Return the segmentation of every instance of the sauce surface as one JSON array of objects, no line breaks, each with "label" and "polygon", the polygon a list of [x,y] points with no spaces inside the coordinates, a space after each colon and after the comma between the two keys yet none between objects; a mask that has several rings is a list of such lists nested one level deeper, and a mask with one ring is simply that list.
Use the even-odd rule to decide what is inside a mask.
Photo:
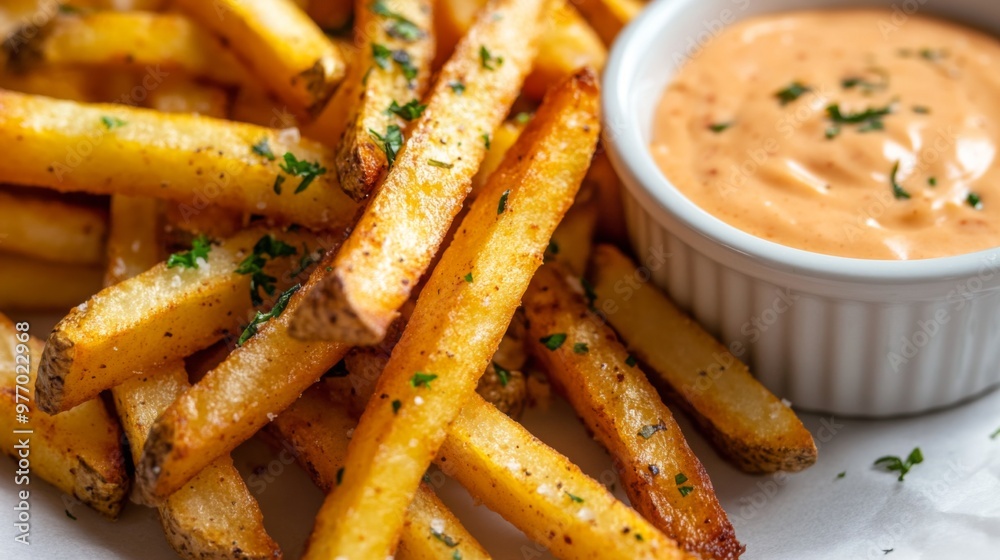
[{"label": "sauce surface", "polygon": [[724,30],[682,67],[664,93],[656,112],[651,150],[661,170],[681,192],[706,211],[743,231],[778,243],[825,254],[870,259],[905,260],[957,255],[1000,246],[1000,166],[996,160],[1000,134],[1000,41],[981,32],[941,20],[914,16],[899,24],[887,10],[840,10],[792,12],[749,19]]}]

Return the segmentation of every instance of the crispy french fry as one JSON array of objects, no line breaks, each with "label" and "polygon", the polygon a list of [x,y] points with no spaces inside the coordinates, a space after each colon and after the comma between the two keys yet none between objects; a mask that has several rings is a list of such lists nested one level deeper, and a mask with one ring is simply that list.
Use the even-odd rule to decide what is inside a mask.
[{"label": "crispy french fry", "polygon": [[[100,399],[89,401],[64,414],[51,416],[35,408],[30,398],[36,376],[37,358],[42,350],[42,342],[28,336],[28,323],[14,323],[0,314],[0,428],[0,443],[5,453],[22,463],[22,485],[35,475],[110,518],[117,517],[128,494],[129,481],[125,468],[125,460],[122,450],[121,428]],[[22,445],[25,438],[30,439],[30,469],[26,459],[29,448]],[[23,413],[28,421],[19,424],[16,419]],[[31,430],[29,435],[20,430]]]},{"label": "crispy french fry", "polygon": [[199,82],[181,77],[176,77],[165,81],[158,87],[150,91],[147,101],[147,106],[160,112],[173,113],[193,113],[218,118],[226,118],[228,113],[229,97],[226,91],[220,87]]},{"label": "crispy french fry", "polygon": [[582,473],[577,466],[535,438],[518,424],[474,394],[466,403],[460,416],[451,425],[436,462],[443,471],[458,481],[477,499],[515,525],[534,540],[550,549],[555,556],[566,559],[649,559],[694,558],[629,507],[616,500],[600,483]]},{"label": "crispy french fry", "polygon": [[[197,209],[211,203],[249,213],[261,214],[312,227],[333,229],[351,223],[359,207],[340,190],[334,173],[332,152],[315,142],[291,138],[277,130],[194,115],[169,114],[117,105],[85,104],[0,91],[0,145],[6,156],[0,160],[0,174],[7,182],[28,186],[44,186],[63,191],[85,191],[97,194],[122,194],[174,200]],[[282,156],[315,168],[303,173],[296,167],[288,167]]]},{"label": "crispy french fry", "polygon": [[588,197],[592,194],[581,189],[578,199],[570,209],[554,233],[546,254],[546,259],[562,264],[575,274],[582,275],[585,271],[591,251],[595,228],[598,217],[598,205],[596,199],[590,198],[583,201],[584,196]]},{"label": "crispy french fry", "polygon": [[611,329],[589,310],[583,296],[570,287],[569,281],[578,281],[565,267],[545,264],[536,274],[524,298],[525,315],[528,321],[528,343],[533,353],[545,366],[551,380],[560,387],[598,441],[616,458],[626,491],[632,504],[644,517],[688,551],[706,558],[735,559],[744,551],[725,512],[720,505],[706,471],[687,443],[671,413],[640,369],[630,365],[628,354]]},{"label": "crispy french fry", "polygon": [[100,290],[102,275],[101,266],[81,265],[70,265],[36,260],[8,254],[0,253],[0,310],[45,310],[63,312],[85,301]]},{"label": "crispy french fry", "polygon": [[792,410],[754,379],[746,366],[694,321],[684,314],[651,284],[634,282],[636,268],[628,258],[611,246],[601,245],[595,249],[590,276],[597,298],[595,305],[624,339],[633,355],[646,364],[677,398],[676,402],[686,409],[709,436],[718,450],[746,472],[799,471],[816,462],[817,450],[812,437]]},{"label": "crispy french fry", "polygon": [[598,234],[601,239],[614,242],[625,247],[629,242],[623,207],[621,191],[621,183],[604,150],[599,149],[592,162],[591,167],[584,182],[584,186],[591,186],[595,192],[601,210],[598,217]]},{"label": "crispy french fry", "polygon": [[[315,385],[304,393],[296,403],[280,414],[267,428],[279,440],[290,444],[298,462],[322,490],[328,493],[337,487],[338,476],[349,442],[348,433],[355,428],[357,422],[342,404],[331,399],[324,387]],[[431,560],[453,558],[465,560],[487,560],[489,555],[451,512],[440,501],[429,486],[422,483],[407,511],[398,549],[394,557],[403,560]]]},{"label": "crispy french fry", "polygon": [[175,0],[175,5],[200,23],[222,36],[246,66],[288,106],[290,111],[307,120],[320,112],[329,100],[347,70],[340,52],[311,19],[290,0]]},{"label": "crispy french fry", "polygon": [[[235,271],[267,231],[249,230],[210,248],[204,263],[195,268],[169,267],[163,262],[136,277],[101,291],[85,303],[73,309],[54,329],[41,356],[37,397],[39,407],[51,413],[67,410],[122,382],[147,367],[180,359],[232,333],[249,318],[245,315],[251,307],[251,275]],[[279,290],[293,282],[290,272],[296,266],[297,256],[267,260],[264,273],[276,277]],[[274,232],[275,237],[295,247],[300,247],[312,238],[303,232]]]},{"label": "crispy french fry", "polygon": [[84,102],[90,100],[93,96],[93,89],[91,81],[91,74],[86,69],[78,68],[61,68],[44,67],[34,68],[24,72],[0,72],[0,88],[35,95],[42,95],[62,99]]},{"label": "crispy french fry", "polygon": [[532,61],[543,0],[495,0],[488,5],[440,74],[428,100],[427,107],[398,157],[341,250],[317,268],[323,279],[307,295],[308,303],[295,312],[292,333],[295,337],[340,340],[354,344],[370,344],[379,341],[431,261],[467,195],[471,179],[485,153],[484,135],[489,135],[506,114]]},{"label": "crispy french fry", "polygon": [[95,11],[79,14],[57,16],[39,35],[37,39],[10,62],[16,67],[31,67],[39,64],[53,66],[96,66],[116,68],[144,68],[151,65],[166,73],[182,72],[228,85],[238,85],[247,82],[247,74],[243,67],[217,38],[182,15],[138,12]]},{"label": "crispy french fry", "polygon": [[306,3],[306,12],[323,30],[339,30],[351,24],[354,13],[354,6],[352,0],[309,0]]},{"label": "crispy french fry", "polygon": [[[305,557],[380,558],[391,554],[403,521],[402,515],[445,436],[444,427],[455,418],[496,350],[555,227],[571,203],[588,166],[598,132],[598,87],[594,74],[585,69],[552,90],[532,124],[525,130],[469,211],[455,237],[430,276],[402,335],[376,385],[375,396],[359,422],[345,459],[344,484],[328,496],[319,513]],[[374,493],[383,497],[375,503],[369,500]]]},{"label": "crispy french fry", "polygon": [[[200,560],[233,558],[254,559],[272,559],[280,556],[279,548],[266,532],[259,507],[229,457],[219,458],[181,489],[170,496],[159,508],[159,515],[169,543],[181,557]],[[161,366],[155,367],[112,388],[113,399],[131,448],[134,461],[138,461],[150,427],[155,418],[190,386],[182,359]],[[159,212],[153,199],[135,199],[120,196],[112,198],[111,231],[109,238],[109,269],[106,275],[106,284],[111,285],[142,272],[160,261],[160,244],[156,242]]]},{"label": "crispy french fry", "polygon": [[[319,139],[332,146],[337,145],[337,170],[342,188],[356,200],[365,199],[382,178],[389,167],[385,143],[372,134],[390,136],[390,130],[406,131],[408,122],[419,117],[422,97],[430,80],[434,49],[431,25],[432,3],[425,0],[359,0],[355,15],[356,43],[360,49],[347,80],[335,96],[331,106],[336,108],[331,117],[317,120],[322,135]],[[343,117],[336,113],[346,112]]]},{"label": "crispy french fry", "polygon": [[610,47],[621,30],[643,9],[644,5],[640,0],[572,0],[575,6],[602,39],[606,45]]},{"label": "crispy french fry", "polygon": [[3,216],[0,226],[0,250],[28,256],[47,261],[72,264],[98,265],[103,261],[104,242],[107,231],[107,217],[105,212],[99,208],[66,202],[52,197],[39,197],[29,194],[0,191],[0,212]]},{"label": "crispy french fry", "polygon": [[492,174],[499,166],[507,152],[514,144],[526,125],[528,121],[507,120],[496,128],[490,139],[489,148],[472,180],[472,191],[469,196],[474,199],[484,187]]}]

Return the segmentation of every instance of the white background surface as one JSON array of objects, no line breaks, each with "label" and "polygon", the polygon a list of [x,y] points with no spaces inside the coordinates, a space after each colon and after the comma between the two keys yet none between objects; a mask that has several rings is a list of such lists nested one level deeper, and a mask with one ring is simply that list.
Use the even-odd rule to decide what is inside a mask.
[{"label": "white background surface", "polygon": [[[693,449],[704,462],[741,541],[747,546],[746,559],[859,558],[917,559],[1000,558],[1000,440],[989,437],[1000,425],[1000,390],[971,402],[945,411],[907,419],[867,421],[808,414],[801,415],[820,446],[819,463],[801,474],[752,476],[742,474],[722,460],[684,419],[680,419]],[[117,522],[108,521],[39,480],[31,484],[31,547],[15,544],[13,462],[3,458],[0,470],[0,558],[140,558],[147,560],[176,558],[164,539],[154,511],[131,503]],[[281,544],[287,558],[298,558],[322,497],[296,465],[283,465],[263,443],[252,440],[236,451],[237,464],[247,477],[255,466],[267,468],[276,476],[256,496],[261,503],[269,533]],[[567,404],[557,400],[550,410],[529,410],[524,421],[532,432],[573,459],[594,477],[609,482],[612,460],[589,438]],[[484,507],[475,505],[458,484],[448,483],[438,492],[497,560],[548,558],[511,526]],[[919,445],[926,458],[900,484],[894,475],[872,467],[873,460],[885,454],[904,456]]]}]

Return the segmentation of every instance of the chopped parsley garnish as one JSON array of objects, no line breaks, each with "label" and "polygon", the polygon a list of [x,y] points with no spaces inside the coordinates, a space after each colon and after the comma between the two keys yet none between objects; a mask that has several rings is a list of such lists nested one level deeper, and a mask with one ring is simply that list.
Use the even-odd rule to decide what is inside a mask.
[{"label": "chopped parsley garnish", "polygon": [[826,129],[824,134],[826,139],[832,139],[839,135],[842,129],[838,126],[831,126]]},{"label": "chopped parsley garnish", "polygon": [[920,57],[926,60],[930,61],[935,62],[943,58],[947,57],[948,54],[946,50],[942,49],[938,49],[922,48],[918,53]]},{"label": "chopped parsley garnish", "polygon": [[675,484],[678,485],[684,484],[689,479],[682,473],[678,473],[675,477]]},{"label": "chopped parsley garnish", "polygon": [[402,403],[400,400],[396,399],[391,402],[391,404],[393,411],[393,415],[398,414],[398,412],[402,405]]},{"label": "chopped parsley garnish", "polygon": [[270,319],[279,317],[286,307],[293,294],[298,291],[301,286],[300,284],[296,284],[280,295],[272,308],[268,313],[264,313],[257,311],[255,317],[245,329],[237,341],[237,347],[241,346],[258,332],[258,326],[265,323]]},{"label": "chopped parsley garnish", "polygon": [[981,210],[983,205],[982,206],[981,196],[974,192],[970,192],[966,199],[966,203],[974,209],[977,210]]},{"label": "chopped parsley garnish", "polygon": [[521,112],[515,115],[513,119],[516,123],[521,124],[525,124],[529,122],[532,118],[532,114],[528,112]]},{"label": "chopped parsley garnish", "polygon": [[479,52],[480,59],[482,67],[488,70],[494,70],[503,64],[504,60],[503,57],[493,55],[485,46],[481,46]]},{"label": "chopped parsley garnish", "polygon": [[915,447],[910,453],[905,461],[897,456],[885,456],[878,459],[874,462],[875,467],[881,465],[888,471],[899,471],[898,481],[902,482],[905,476],[911,469],[915,465],[923,462],[923,456],[919,447]]},{"label": "chopped parsley garnish", "polygon": [[68,510],[64,510],[67,517],[75,521],[78,519],[67,509]]},{"label": "chopped parsley garnish", "polygon": [[484,144],[486,150],[490,150],[491,146],[490,135],[486,133],[484,133],[480,136],[483,140]]},{"label": "chopped parsley garnish", "polygon": [[584,499],[571,493],[565,490],[565,494],[570,498],[572,502],[577,503],[583,503]]},{"label": "chopped parsley garnish", "polygon": [[678,488],[679,492],[682,497],[685,497],[693,491],[695,489],[691,486],[682,486]]},{"label": "chopped parsley garnish", "polygon": [[807,93],[813,90],[809,87],[797,81],[794,81],[788,86],[774,93],[774,96],[777,97],[782,105],[786,105],[795,101],[806,93]]},{"label": "chopped parsley garnish", "polygon": [[464,276],[464,280],[468,283],[472,283],[474,278],[472,272],[469,272]]},{"label": "chopped parsley garnish", "polygon": [[429,159],[427,164],[437,167],[445,169],[452,169],[454,166],[454,164],[448,163],[433,159]]},{"label": "chopped parsley garnish", "polygon": [[590,307],[593,308],[593,305],[597,298],[597,295],[592,284],[584,277],[580,277],[581,286],[584,290],[584,294]]},{"label": "chopped parsley garnish", "polygon": [[371,9],[373,13],[389,18],[390,22],[386,30],[390,36],[406,41],[414,41],[423,37],[424,33],[418,26],[408,19],[398,13],[391,10],[380,0],[376,0],[371,4]]},{"label": "chopped parsley garnish", "polygon": [[289,274],[292,278],[296,277],[305,272],[308,268],[310,266],[320,260],[319,256],[316,254],[308,252],[306,245],[303,243],[303,252],[299,262],[299,266]]},{"label": "chopped parsley garnish", "polygon": [[101,121],[108,130],[112,130],[123,126],[127,124],[125,121],[117,117],[105,115],[101,117]]},{"label": "chopped parsley garnish", "polygon": [[898,159],[894,164],[891,172],[890,179],[893,194],[896,199],[910,199],[911,197],[910,193],[903,189],[897,180],[897,176],[899,165]]},{"label": "chopped parsley garnish", "polygon": [[378,66],[384,70],[388,70],[393,62],[400,68],[404,75],[409,80],[415,78],[418,72],[417,68],[412,63],[409,54],[404,50],[400,49],[394,51],[380,44],[373,43],[372,48],[372,53],[374,61]]},{"label": "chopped parsley garnish", "polygon": [[641,533],[635,533],[635,538],[636,540],[641,542],[645,540],[644,539]]},{"label": "chopped parsley garnish", "polygon": [[709,125],[708,129],[715,133],[720,133],[731,127],[734,124],[731,122],[721,122],[719,123],[714,123]]},{"label": "chopped parsley garnish", "polygon": [[410,385],[415,388],[420,387],[426,387],[430,390],[432,381],[438,378],[438,375],[430,373],[416,372],[410,380]]},{"label": "chopped parsley garnish", "polygon": [[200,235],[193,239],[191,250],[172,254],[167,258],[167,268],[179,267],[190,268],[198,268],[198,259],[207,260],[211,246],[208,238],[204,235]]},{"label": "chopped parsley garnish", "polygon": [[453,550],[452,560],[462,560],[462,556],[459,550],[455,550],[454,552]]},{"label": "chopped parsley garnish", "polygon": [[447,547],[452,548],[457,547],[459,543],[450,536],[442,532],[431,529],[431,534],[438,540],[445,544]]},{"label": "chopped parsley garnish", "polygon": [[912,107],[913,112],[920,114],[929,114],[930,112],[930,108],[925,106],[918,105]]},{"label": "chopped parsley garnish", "polygon": [[492,364],[495,371],[500,380],[501,386],[505,387],[509,384],[510,371],[504,368],[494,361]]},{"label": "chopped parsley garnish", "polygon": [[451,88],[453,92],[459,95],[463,94],[465,92],[466,88],[465,84],[459,81],[450,81],[447,85]]},{"label": "chopped parsley garnish", "polygon": [[369,134],[375,139],[382,144],[382,148],[385,153],[389,169],[393,166],[396,156],[403,144],[404,140],[400,127],[396,125],[389,125],[384,136],[369,128]]},{"label": "chopped parsley garnish", "polygon": [[695,489],[691,486],[681,486],[688,481],[688,477],[682,473],[677,473],[675,476],[675,482],[682,497],[685,497]]},{"label": "chopped parsley garnish", "polygon": [[344,467],[340,467],[342,468],[339,468],[336,474],[336,483],[339,487],[342,483],[344,471]]},{"label": "chopped parsley garnish", "polygon": [[928,185],[932,187],[936,187],[937,185],[937,181],[936,177],[931,176],[927,180]]},{"label": "chopped parsley garnish", "polygon": [[387,114],[395,114],[407,121],[412,121],[420,117],[428,106],[420,103],[418,99],[413,99],[401,107],[394,99],[391,103],[389,107],[386,111]]},{"label": "chopped parsley garnish", "polygon": [[275,181],[273,185],[273,189],[274,193],[280,195],[282,192],[282,186],[286,179],[283,175],[276,175]]},{"label": "chopped parsley garnish", "polygon": [[252,146],[252,151],[256,154],[264,157],[271,161],[275,160],[275,155],[271,149],[269,143],[269,139],[265,137],[258,142]]},{"label": "chopped parsley garnish", "polygon": [[589,352],[589,347],[587,343],[575,343],[573,347],[574,353],[579,354],[584,354]]},{"label": "chopped parsley garnish", "polygon": [[846,471],[841,471],[841,472],[837,474],[836,479],[843,479],[846,475]]},{"label": "chopped parsley garnish", "polygon": [[561,347],[568,336],[564,333],[555,333],[541,338],[539,340],[549,351],[554,351]]},{"label": "chopped parsley garnish", "polygon": [[666,430],[666,424],[661,420],[656,424],[652,424],[643,426],[638,433],[638,435],[645,439],[648,439],[658,432]]},{"label": "chopped parsley garnish", "polygon": [[883,68],[872,68],[867,71],[879,77],[879,81],[873,81],[861,76],[851,76],[841,80],[841,86],[845,89],[851,89],[858,88],[867,94],[877,91],[886,89],[889,84],[889,75]]},{"label": "chopped parsley garnish", "polygon": [[990,434],[990,439],[997,439],[999,436],[1000,438],[1000,428],[999,428]]},{"label": "chopped parsley garnish", "polygon": [[635,367],[637,363],[636,359],[632,356],[630,355],[626,358],[625,363],[630,367]]},{"label": "chopped parsley garnish", "polygon": [[267,258],[275,259],[281,257],[294,255],[298,252],[294,247],[276,238],[271,234],[263,235],[254,246],[251,254],[242,261],[235,272],[239,274],[251,274],[250,289],[252,303],[256,306],[264,302],[260,292],[261,288],[269,296],[274,294],[276,278],[265,273],[263,269],[267,262]]},{"label": "chopped parsley garnish", "polygon": [[844,125],[855,124],[859,125],[858,132],[865,132],[884,129],[884,125],[881,118],[894,112],[891,104],[881,108],[869,108],[863,111],[855,113],[843,113],[840,108],[839,104],[831,104],[826,107],[826,111],[829,119],[836,125]]},{"label": "chopped parsley garnish", "polygon": [[375,63],[384,70],[388,70],[390,68],[392,59],[392,51],[388,48],[381,44],[373,43],[372,46],[372,55]]},{"label": "chopped parsley garnish", "polygon": [[510,194],[510,190],[506,190],[501,196],[499,200],[497,214],[499,215],[504,213],[506,209],[507,202],[509,194]]}]

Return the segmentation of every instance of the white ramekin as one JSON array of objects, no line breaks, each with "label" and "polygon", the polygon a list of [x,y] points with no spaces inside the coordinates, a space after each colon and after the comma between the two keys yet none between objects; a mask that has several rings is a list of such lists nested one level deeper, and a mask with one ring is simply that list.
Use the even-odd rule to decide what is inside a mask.
[{"label": "white ramekin", "polygon": [[641,261],[648,256],[653,279],[679,304],[731,348],[770,389],[802,409],[857,416],[886,416],[917,413],[954,404],[1000,384],[1000,249],[952,257],[912,261],[876,261],[829,256],[787,247],[752,236],[715,218],[684,197],[659,170],[649,152],[653,112],[666,85],[678,67],[697,53],[698,48],[732,22],[762,13],[824,7],[886,6],[886,30],[905,32],[905,19],[916,12],[949,18],[1000,33],[1000,12],[992,0],[863,0],[659,0],[653,3],[618,37],[603,77],[604,138],[612,162],[626,186],[623,193],[630,237]]}]

